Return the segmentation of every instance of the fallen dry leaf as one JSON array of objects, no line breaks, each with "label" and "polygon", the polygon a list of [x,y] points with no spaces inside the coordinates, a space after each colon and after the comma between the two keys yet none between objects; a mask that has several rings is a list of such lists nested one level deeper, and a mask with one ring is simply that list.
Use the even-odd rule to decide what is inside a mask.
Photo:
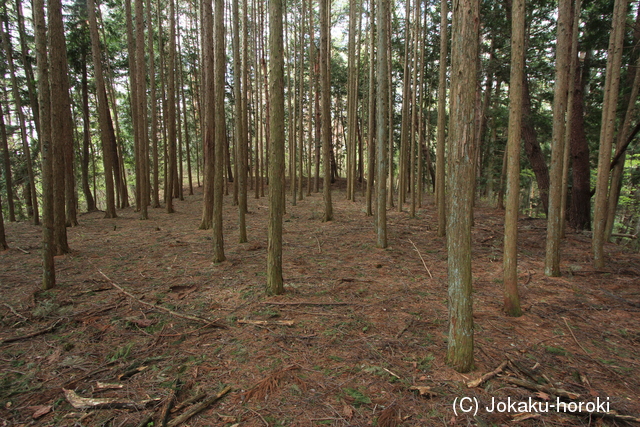
[{"label": "fallen dry leaf", "polygon": [[33,406],[29,408],[35,411],[32,415],[32,418],[37,420],[38,419],[51,412],[53,408],[52,407],[51,405],[42,405],[38,406]]},{"label": "fallen dry leaf", "polygon": [[535,396],[545,401],[549,401],[551,399],[549,395],[547,393],[541,392],[537,392],[536,391]]},{"label": "fallen dry leaf", "polygon": [[521,413],[513,416],[513,421],[516,422],[520,422],[529,419],[539,418],[540,414],[525,413]]},{"label": "fallen dry leaf", "polygon": [[418,391],[421,396],[433,397],[438,396],[436,395],[438,394],[431,390],[431,388],[427,386],[412,386],[408,389]]}]

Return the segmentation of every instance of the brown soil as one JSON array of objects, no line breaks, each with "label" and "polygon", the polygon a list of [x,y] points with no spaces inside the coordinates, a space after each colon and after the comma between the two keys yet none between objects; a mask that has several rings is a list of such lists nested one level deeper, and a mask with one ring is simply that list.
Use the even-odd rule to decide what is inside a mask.
[{"label": "brown soil", "polygon": [[[516,378],[573,393],[576,402],[607,401],[618,414],[640,416],[640,315],[640,256],[620,246],[607,245],[608,268],[599,272],[592,269],[589,236],[569,232],[563,244],[562,278],[548,278],[543,273],[545,221],[524,219],[520,220],[520,286],[525,315],[510,319],[501,312],[502,213],[481,203],[476,209],[473,244],[476,371],[462,375],[446,366],[447,318],[447,269],[444,239],[436,237],[436,215],[430,198],[414,219],[394,209],[388,213],[389,249],[376,249],[372,217],[366,217],[363,202],[347,202],[341,190],[334,192],[335,221],[322,223],[323,195],[315,194],[286,209],[284,239],[285,296],[265,298],[267,200],[249,198],[248,244],[237,244],[237,209],[225,198],[225,238],[227,262],[212,265],[211,231],[198,230],[202,199],[201,190],[175,205],[177,213],[169,215],[160,209],[150,210],[151,221],[140,221],[133,209],[120,210],[118,219],[103,219],[103,213],[84,214],[68,234],[72,253],[56,259],[58,286],[51,291],[40,291],[40,229],[26,223],[6,223],[9,250],[0,253],[0,339],[23,338],[0,344],[0,426],[138,426],[150,414],[158,427],[161,413],[174,394],[176,405],[200,392],[215,394],[228,384],[233,390],[182,425],[197,426],[295,426],[578,425],[626,425],[619,419],[551,411],[539,414],[489,413],[484,409],[494,399],[556,403],[556,395],[548,391],[533,391],[508,381]],[[137,402],[157,398],[145,407],[83,410],[72,407],[62,388],[84,397],[129,399]],[[454,414],[453,401],[465,397],[478,399],[479,413]],[[505,360],[513,360],[500,375],[473,389],[465,383],[495,369]],[[176,313],[206,319],[214,324],[185,319],[142,303],[157,304]],[[97,382],[116,384],[119,388],[102,390]],[[134,295],[141,302],[123,294],[114,284]],[[265,324],[242,323],[261,319]]]}]

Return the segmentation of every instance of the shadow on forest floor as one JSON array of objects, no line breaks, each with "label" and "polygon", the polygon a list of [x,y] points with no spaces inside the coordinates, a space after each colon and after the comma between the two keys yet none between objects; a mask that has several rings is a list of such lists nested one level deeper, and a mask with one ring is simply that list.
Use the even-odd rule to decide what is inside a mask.
[{"label": "shadow on forest floor", "polygon": [[[284,274],[286,295],[266,298],[265,291],[267,199],[249,198],[248,243],[238,245],[237,214],[229,196],[225,198],[225,238],[227,261],[213,266],[211,232],[198,229],[203,194],[198,193],[175,203],[176,214],[169,215],[160,209],[149,210],[151,219],[142,222],[131,208],[120,211],[117,219],[104,219],[100,212],[82,215],[79,226],[68,230],[71,254],[56,258],[58,288],[40,291],[40,229],[26,223],[7,223],[7,236],[11,249],[0,253],[0,340],[0,426],[139,426],[151,415],[157,427],[164,412],[173,420],[187,409],[171,410],[196,395],[205,401],[203,410],[182,426],[294,426],[577,425],[626,425],[622,418],[590,416],[585,405],[581,415],[554,410],[558,398],[564,402],[606,402],[615,413],[640,417],[640,315],[640,255],[610,243],[606,248],[609,259],[607,270],[592,269],[589,236],[569,232],[562,245],[562,278],[543,276],[545,221],[522,219],[519,224],[520,288],[525,315],[509,319],[502,314],[502,213],[479,203],[473,230],[473,255],[476,371],[461,376],[444,364],[448,331],[445,239],[436,237],[436,214],[429,198],[414,219],[393,209],[388,212],[389,249],[376,249],[372,217],[366,217],[362,198],[356,203],[346,201],[342,190],[334,192],[335,221],[322,224],[323,202],[320,193],[288,206],[284,227]],[[488,412],[493,403],[540,402],[533,407],[516,406],[510,413]],[[477,414],[454,411],[453,402],[467,396],[479,406]],[[500,373],[473,389],[466,384],[508,361]],[[203,397],[217,394],[227,384],[232,390],[218,401]],[[116,285],[136,298],[126,296]]]}]

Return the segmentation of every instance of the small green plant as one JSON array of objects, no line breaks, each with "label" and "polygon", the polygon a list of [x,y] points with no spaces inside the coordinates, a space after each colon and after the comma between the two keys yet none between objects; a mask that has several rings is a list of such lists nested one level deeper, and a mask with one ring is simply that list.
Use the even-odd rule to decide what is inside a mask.
[{"label": "small green plant", "polygon": [[430,369],[435,358],[436,357],[430,353],[418,360],[418,364],[417,366],[420,370],[425,371],[426,371]]},{"label": "small green plant", "polygon": [[32,313],[33,317],[39,319],[43,319],[48,317],[56,313],[60,307],[56,303],[51,300],[45,300],[41,302],[35,307]]},{"label": "small green plant", "polygon": [[353,406],[358,407],[364,404],[370,404],[372,403],[370,398],[360,391],[356,389],[350,388],[346,388],[342,391],[353,400]]},{"label": "small green plant", "polygon": [[116,361],[120,359],[126,359],[130,354],[131,350],[133,346],[133,343],[129,343],[122,347],[120,347],[113,353],[109,356],[108,355],[107,361],[110,363]]},{"label": "small green plant", "polygon": [[548,346],[544,346],[545,350],[549,353],[560,356],[565,356],[569,353],[568,352],[567,350],[561,347]]}]

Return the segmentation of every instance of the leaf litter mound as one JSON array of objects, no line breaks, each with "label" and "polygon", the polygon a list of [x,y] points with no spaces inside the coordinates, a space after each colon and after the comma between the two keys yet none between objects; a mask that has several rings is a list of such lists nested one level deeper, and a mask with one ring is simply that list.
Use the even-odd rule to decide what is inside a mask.
[{"label": "leaf litter mound", "polygon": [[[543,276],[545,221],[522,218],[519,222],[519,267],[523,317],[510,319],[502,314],[502,212],[479,202],[473,230],[473,263],[476,370],[462,375],[445,366],[448,326],[445,240],[437,237],[434,204],[429,197],[413,220],[404,212],[388,211],[389,249],[376,249],[372,217],[366,217],[363,202],[346,202],[343,190],[334,194],[335,221],[322,223],[323,201],[320,193],[288,206],[283,225],[285,295],[265,298],[267,205],[265,199],[249,198],[248,243],[238,244],[237,211],[227,196],[224,215],[226,262],[212,264],[211,230],[199,230],[202,191],[175,203],[176,213],[169,215],[160,209],[150,210],[150,221],[141,221],[132,209],[120,210],[116,219],[104,219],[101,211],[82,215],[79,226],[67,230],[72,253],[56,258],[57,288],[40,291],[40,229],[27,223],[6,224],[10,249],[0,253],[0,377],[0,426],[136,426],[157,425],[222,426],[303,426],[562,425],[573,426],[637,424],[640,413],[640,315],[640,256],[623,246],[607,245],[608,262],[606,270],[592,269],[589,236],[569,231],[562,247],[562,278]],[[488,412],[485,407],[506,400],[544,403],[608,401],[609,414],[530,411]],[[453,402],[466,396],[476,400],[479,412],[454,411]]]}]

